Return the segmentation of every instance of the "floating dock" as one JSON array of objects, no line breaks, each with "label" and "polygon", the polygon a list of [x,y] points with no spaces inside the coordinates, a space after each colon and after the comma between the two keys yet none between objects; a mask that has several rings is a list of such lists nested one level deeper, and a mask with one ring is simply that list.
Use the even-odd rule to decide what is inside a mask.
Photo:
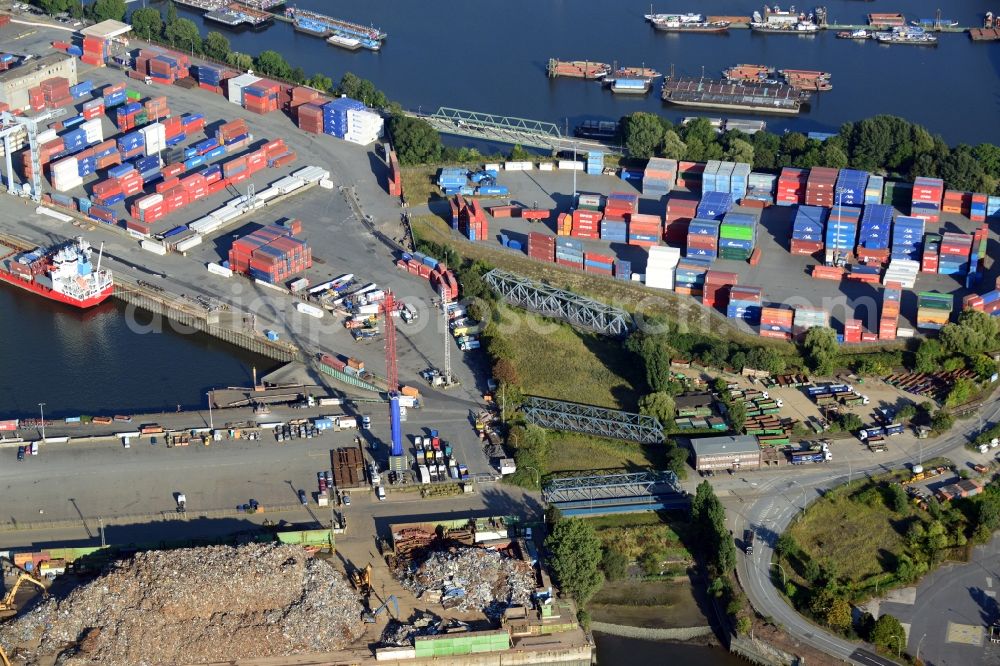
[{"label": "floating dock", "polygon": [[222,24],[228,27],[235,28],[245,24],[255,28],[265,27],[272,22],[273,16],[265,10],[283,2],[271,0],[250,0],[234,2],[230,0],[176,0],[180,4],[204,12],[203,17],[207,20]]}]

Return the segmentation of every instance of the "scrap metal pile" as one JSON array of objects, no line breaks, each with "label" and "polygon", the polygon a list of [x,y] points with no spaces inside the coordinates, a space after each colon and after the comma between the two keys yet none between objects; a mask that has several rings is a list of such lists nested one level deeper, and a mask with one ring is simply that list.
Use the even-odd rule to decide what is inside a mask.
[{"label": "scrap metal pile", "polygon": [[434,552],[420,563],[396,571],[403,585],[418,597],[440,602],[445,608],[466,611],[477,610],[496,620],[507,607],[514,605],[530,605],[531,595],[534,589],[535,579],[530,565],[492,550],[473,547],[466,547]]},{"label": "scrap metal pile", "polygon": [[24,655],[31,664],[60,654],[59,663],[69,665],[96,663],[126,666],[218,662],[342,649],[364,634],[361,600],[342,575],[326,563],[311,557],[299,546],[271,544],[248,544],[138,553],[131,559],[113,563],[100,577],[74,589],[62,599],[50,598],[10,623],[0,626],[0,645],[39,645]]}]

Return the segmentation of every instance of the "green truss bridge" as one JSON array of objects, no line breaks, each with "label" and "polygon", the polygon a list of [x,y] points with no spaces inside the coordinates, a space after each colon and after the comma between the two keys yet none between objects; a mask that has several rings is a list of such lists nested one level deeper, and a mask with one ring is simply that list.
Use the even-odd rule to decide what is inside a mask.
[{"label": "green truss bridge", "polygon": [[571,151],[575,149],[582,152],[593,150],[613,154],[622,154],[622,148],[596,141],[565,135],[556,124],[549,122],[443,107],[431,114],[407,111],[406,115],[425,120],[440,133],[466,137],[475,139],[554,151]]}]

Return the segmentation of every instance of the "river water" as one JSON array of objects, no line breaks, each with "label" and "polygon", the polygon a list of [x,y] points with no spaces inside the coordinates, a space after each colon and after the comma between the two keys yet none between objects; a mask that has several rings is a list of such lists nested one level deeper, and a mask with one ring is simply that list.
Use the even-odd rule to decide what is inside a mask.
[{"label": "river water", "polygon": [[597,657],[599,666],[634,666],[639,664],[652,666],[658,664],[676,664],[686,666],[745,666],[746,662],[731,654],[721,647],[712,647],[689,644],[625,638],[604,634],[594,634],[597,647]]},{"label": "river water", "polygon": [[[293,66],[301,66],[308,75],[320,70],[336,80],[347,70],[370,80],[405,107],[432,111],[442,106],[521,117],[572,125],[585,118],[616,119],[635,110],[658,112],[675,119],[690,115],[734,115],[664,106],[655,91],[644,97],[615,96],[595,82],[546,78],[545,69],[549,57],[651,66],[666,74],[672,66],[677,74],[719,76],[722,68],[739,63],[759,63],[781,68],[816,69],[832,73],[833,90],[815,96],[811,110],[795,118],[769,118],[771,130],[834,131],[844,122],[882,113],[897,114],[924,125],[953,142],[1000,141],[1000,43],[972,43],[967,34],[941,34],[938,47],[890,46],[836,39],[832,31],[814,36],[764,35],[734,29],[723,35],[667,34],[657,32],[642,18],[651,8],[647,0],[507,0],[501,4],[451,0],[435,0],[434,5],[406,0],[373,0],[351,3],[331,3],[325,0],[298,0],[297,6],[378,27],[389,34],[381,52],[347,52],[278,22],[263,32],[233,32],[200,18],[200,13],[182,8],[181,13],[196,20],[204,30],[219,30],[228,36],[234,49],[253,54],[269,48],[281,52]],[[933,18],[937,7],[964,26],[979,26],[986,9],[1000,10],[984,0],[911,0],[877,4],[847,0],[831,0],[826,4],[831,21],[862,25],[868,12],[901,11],[910,19]],[[656,11],[698,12],[719,15],[748,15],[759,8],[752,0],[712,0],[706,3],[660,3]]]}]

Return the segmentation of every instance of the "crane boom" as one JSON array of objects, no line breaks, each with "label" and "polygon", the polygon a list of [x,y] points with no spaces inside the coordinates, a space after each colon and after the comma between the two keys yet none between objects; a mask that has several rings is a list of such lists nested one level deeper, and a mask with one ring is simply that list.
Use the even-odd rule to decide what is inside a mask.
[{"label": "crane boom", "polygon": [[48,591],[42,583],[36,580],[28,574],[23,573],[18,576],[16,581],[10,590],[0,602],[0,610],[13,610],[16,595],[22,583],[27,582],[31,583],[42,589],[43,594],[47,594]]},{"label": "crane boom", "polygon": [[395,301],[391,290],[387,290],[382,305],[382,310],[385,316],[385,340],[386,374],[390,411],[391,444],[389,453],[393,456],[399,456],[403,455],[401,424],[401,416],[399,396],[399,386],[394,315],[395,311]]}]

